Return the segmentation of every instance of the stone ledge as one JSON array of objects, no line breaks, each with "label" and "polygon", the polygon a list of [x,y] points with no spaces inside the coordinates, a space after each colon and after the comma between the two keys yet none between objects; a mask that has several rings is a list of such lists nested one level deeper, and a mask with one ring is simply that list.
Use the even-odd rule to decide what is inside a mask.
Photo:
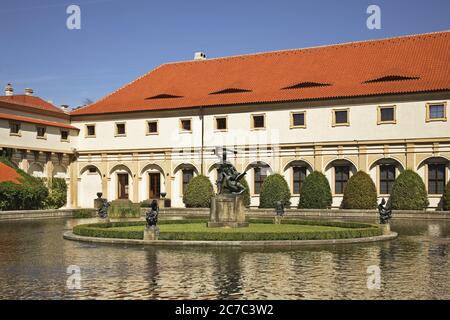
[{"label": "stone ledge", "polygon": [[75,235],[72,231],[68,231],[63,234],[63,238],[69,240],[93,243],[116,244],[126,244],[158,246],[168,247],[179,246],[221,247],[239,247],[243,248],[264,247],[295,247],[311,245],[332,245],[341,244],[366,243],[390,240],[394,239],[399,235],[392,231],[391,234],[372,237],[359,238],[341,239],[319,240],[279,240],[257,241],[195,241],[173,240],[159,240],[151,241],[147,240],[129,239],[103,238],[90,237]]}]

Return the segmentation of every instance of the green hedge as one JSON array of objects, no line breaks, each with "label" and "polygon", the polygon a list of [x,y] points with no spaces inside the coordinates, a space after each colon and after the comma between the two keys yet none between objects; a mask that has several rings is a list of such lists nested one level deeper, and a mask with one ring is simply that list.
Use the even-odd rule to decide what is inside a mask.
[{"label": "green hedge", "polygon": [[41,179],[33,177],[18,168],[11,162],[8,159],[0,157],[0,161],[16,170],[20,177],[21,184],[18,184],[10,182],[4,182],[0,183],[0,211],[11,210],[36,210],[45,208],[45,201],[47,198],[49,193],[47,188]]},{"label": "green hedge", "polygon": [[[319,225],[324,226],[341,227],[347,229],[331,231],[300,232],[276,232],[252,233],[246,232],[244,228],[241,232],[226,233],[220,232],[214,232],[214,228],[206,232],[160,232],[159,240],[186,240],[227,241],[247,241],[270,240],[312,240],[335,239],[370,237],[382,235],[382,231],[378,226],[368,224],[348,222],[326,221],[288,220],[283,220],[283,224]],[[82,236],[109,238],[134,239],[143,239],[143,230],[127,230],[113,229],[118,227],[139,226],[144,226],[145,222],[140,221],[136,222],[121,222],[102,224],[80,225],[76,226],[73,230],[74,234]],[[159,224],[184,224],[206,222],[206,220],[198,219],[190,220],[161,220]],[[261,219],[252,219],[251,223],[273,223],[273,220]]]},{"label": "green hedge", "polygon": [[275,208],[278,201],[281,201],[285,207],[289,207],[291,204],[290,200],[291,196],[290,190],[288,184],[282,175],[275,173],[268,176],[264,181],[261,187],[260,196],[260,201],[259,208]]},{"label": "green hedge", "polygon": [[97,216],[97,211],[94,209],[77,209],[79,210],[74,210],[72,214],[72,218],[78,219],[85,218],[92,218]]},{"label": "green hedge", "polygon": [[300,196],[299,203],[298,207],[305,209],[325,209],[331,207],[332,203],[332,195],[330,186],[328,180],[323,173],[314,170],[311,174],[307,176],[303,184]]},{"label": "green hedge", "polygon": [[49,186],[49,194],[44,203],[44,207],[47,209],[58,209],[66,205],[67,201],[67,184],[64,178],[52,178]]},{"label": "green hedge", "polygon": [[425,185],[421,177],[417,173],[413,171],[408,169],[403,171],[396,179],[394,183],[389,201],[392,209],[399,210],[422,210],[428,207],[429,203],[426,190]]},{"label": "green hedge", "polygon": [[343,200],[342,205],[344,209],[373,209],[377,207],[377,192],[376,187],[373,181],[369,175],[363,171],[359,171],[351,177],[348,182],[344,191]]},{"label": "green hedge", "polygon": [[187,186],[185,193],[183,196],[183,201],[187,208],[209,208],[211,203],[211,199],[214,195],[214,191],[213,186],[210,180],[207,176],[201,175],[193,177]]},{"label": "green hedge", "polygon": [[449,180],[446,186],[443,196],[443,210],[448,211],[450,211],[450,180]]}]

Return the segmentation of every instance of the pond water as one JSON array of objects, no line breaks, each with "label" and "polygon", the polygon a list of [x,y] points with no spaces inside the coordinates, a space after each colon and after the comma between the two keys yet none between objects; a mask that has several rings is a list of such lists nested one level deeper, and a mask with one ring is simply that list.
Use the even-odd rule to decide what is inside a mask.
[{"label": "pond water", "polygon": [[[62,239],[66,219],[53,219],[49,220],[9,221],[0,222],[0,299],[265,299],[450,299],[450,221],[401,220],[393,221],[392,229],[400,234],[398,239],[380,243],[308,247],[292,249],[184,248],[156,248],[136,246],[119,246],[86,244]],[[66,269],[71,265],[78,265],[81,271],[81,289],[69,290],[66,283],[69,276]],[[381,288],[369,290],[367,286],[367,267],[376,265],[381,269]]]}]

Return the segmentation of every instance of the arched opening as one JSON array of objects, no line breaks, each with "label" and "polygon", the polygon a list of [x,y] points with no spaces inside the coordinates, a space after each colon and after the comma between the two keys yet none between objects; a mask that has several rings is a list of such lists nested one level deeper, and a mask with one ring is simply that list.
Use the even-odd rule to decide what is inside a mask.
[{"label": "arched opening", "polygon": [[113,200],[129,200],[133,199],[133,176],[131,170],[127,166],[123,165],[117,165],[110,171],[110,175],[109,194]]},{"label": "arched opening", "polygon": [[387,197],[391,194],[392,190],[395,180],[398,176],[404,169],[403,165],[397,160],[392,158],[384,158],[376,161],[369,167],[369,174],[376,185],[377,191],[380,197]]},{"label": "arched opening", "polygon": [[155,164],[148,164],[141,170],[140,189],[140,201],[156,199],[161,199],[161,193],[166,193],[166,182],[164,170],[159,166]]},{"label": "arched opening", "polygon": [[44,169],[42,165],[39,163],[35,162],[31,164],[28,169],[28,174],[29,174],[35,177],[42,178],[44,177]]},{"label": "arched opening", "polygon": [[66,178],[67,174],[67,171],[65,167],[61,165],[54,165],[53,171],[52,173],[52,177],[57,178]]},{"label": "arched opening", "polygon": [[78,189],[78,204],[83,208],[94,208],[94,199],[97,198],[96,194],[102,191],[102,180],[100,171],[97,167],[92,165],[88,165],[81,170],[79,178]]},{"label": "arched opening", "polygon": [[187,186],[194,176],[198,175],[198,171],[196,167],[192,164],[188,163],[184,163],[177,166],[174,171],[174,182],[172,190],[172,202],[173,206],[183,207],[184,205],[183,200],[183,196]]},{"label": "arched opening", "polygon": [[[431,157],[422,161],[419,165],[417,169],[418,174],[422,177],[425,183],[430,198],[440,198],[444,192],[446,184],[450,178],[450,163],[449,159],[442,157]],[[435,202],[430,200],[430,206],[432,206],[431,202]]]},{"label": "arched opening", "polygon": [[270,165],[262,161],[256,161],[249,164],[244,172],[247,172],[247,177],[249,184],[250,192],[252,196],[259,196],[263,182],[272,172]]},{"label": "arched opening", "polygon": [[295,197],[300,195],[301,191],[304,181],[309,174],[313,171],[312,166],[308,162],[301,160],[295,160],[290,162],[285,166],[284,171],[284,176],[289,185],[291,190],[291,194]]},{"label": "arched opening", "polygon": [[348,181],[352,175],[356,173],[357,169],[355,165],[350,161],[346,159],[338,159],[330,162],[325,168],[325,174],[328,179],[329,180],[333,195],[342,196]]}]

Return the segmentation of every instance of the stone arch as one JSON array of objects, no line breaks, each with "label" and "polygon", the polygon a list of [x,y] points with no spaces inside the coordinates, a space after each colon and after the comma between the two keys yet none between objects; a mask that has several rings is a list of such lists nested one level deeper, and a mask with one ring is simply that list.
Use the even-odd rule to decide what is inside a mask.
[{"label": "stone arch", "polygon": [[448,157],[441,155],[437,156],[430,156],[424,159],[417,165],[416,170],[418,170],[425,165],[432,162],[437,163],[447,163],[447,165],[450,161],[450,160]]},{"label": "stone arch", "polygon": [[[135,176],[128,166],[120,163],[115,165],[111,168],[109,172],[108,183],[108,195],[112,200],[123,199],[127,199],[132,200],[134,199],[133,188],[134,181]],[[128,173],[128,179],[125,175],[125,181],[121,181],[119,175]]]},{"label": "stone arch", "polygon": [[[97,196],[95,195],[99,192],[102,192],[102,176],[100,171],[98,167],[92,164],[88,164],[82,168],[79,175],[78,192],[78,204],[83,208],[94,208],[94,200]],[[90,171],[91,168],[96,170]]]},{"label": "stone arch", "polygon": [[182,162],[184,163],[179,164],[174,168],[173,172],[174,176],[179,170],[186,168],[191,167],[194,169],[195,174],[199,174],[200,171],[197,167],[197,166],[191,163],[187,162]]},{"label": "stone arch", "polygon": [[41,163],[37,162],[32,162],[34,163],[31,163],[27,171],[28,174],[37,177],[44,177],[44,167]]},{"label": "stone arch", "polygon": [[[377,192],[380,197],[381,198],[386,196],[390,193],[389,189],[393,187],[392,186],[393,181],[399,174],[405,170],[405,166],[401,161],[394,157],[380,157],[369,165],[368,173],[371,178],[376,186]],[[393,177],[391,171],[386,172],[385,180],[389,178],[389,180],[382,182],[382,173],[380,167],[384,165],[394,165],[395,167],[394,173]],[[383,188],[382,183],[384,186]]]},{"label": "stone arch", "polygon": [[64,165],[58,164],[56,165],[54,165],[52,175],[52,177],[61,178],[66,178],[67,176],[67,169]]},{"label": "stone arch", "polygon": [[110,176],[115,172],[120,170],[125,171],[127,171],[132,177],[133,173],[129,167],[127,165],[123,164],[115,164],[109,171],[109,176]]},{"label": "stone arch", "polygon": [[289,162],[284,166],[283,171],[284,172],[288,170],[290,168],[294,166],[304,166],[308,168],[311,173],[314,169],[313,170],[313,165],[308,161],[303,159],[299,159],[297,160],[293,160]]},{"label": "stone arch", "polygon": [[356,163],[352,160],[348,158],[344,157],[345,158],[338,158],[331,160],[324,166],[325,170],[326,171],[330,169],[336,165],[338,163],[343,163],[347,162],[350,164],[351,164],[352,169],[352,173],[354,170],[354,173],[358,171],[358,167]]},{"label": "stone arch", "polygon": [[101,175],[101,172],[99,168],[98,167],[98,166],[91,164],[89,164],[85,166],[80,170],[79,176],[81,176],[83,173],[91,168],[95,168],[97,172]]},{"label": "stone arch", "polygon": [[184,207],[183,198],[183,184],[184,186],[183,179],[183,169],[193,169],[193,176],[199,175],[199,170],[194,164],[187,162],[183,162],[175,167],[173,171],[172,188],[172,205],[175,207]]},{"label": "stone arch", "polygon": [[[309,162],[302,159],[294,160],[289,162],[284,166],[283,171],[283,175],[289,186],[291,193],[293,197],[299,196],[299,192],[300,192],[303,181],[306,176],[313,172],[313,166]],[[297,173],[298,180],[294,178],[294,167],[303,167],[307,170],[302,170]]]},{"label": "stone arch", "polygon": [[369,171],[376,167],[377,166],[384,163],[395,163],[402,171],[405,169],[405,165],[398,159],[394,157],[381,157],[376,160],[372,161],[368,167],[369,169]]},{"label": "stone arch", "polygon": [[150,199],[156,199],[161,197],[161,193],[166,193],[167,188],[166,184],[167,178],[164,169],[160,165],[153,163],[148,163],[140,170],[139,174],[139,178],[137,182],[139,185],[139,201],[142,201]]}]

